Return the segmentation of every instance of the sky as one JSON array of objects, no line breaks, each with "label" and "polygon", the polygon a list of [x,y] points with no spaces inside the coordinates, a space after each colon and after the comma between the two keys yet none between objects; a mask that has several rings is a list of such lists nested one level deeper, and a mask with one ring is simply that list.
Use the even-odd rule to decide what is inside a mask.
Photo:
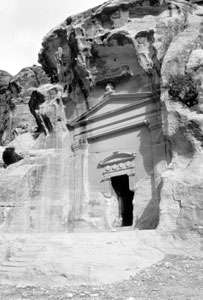
[{"label": "sky", "polygon": [[40,50],[43,37],[54,27],[59,24],[71,15],[76,14],[103,3],[106,0],[0,0],[0,39],[1,43],[0,48],[0,70],[4,70],[8,72],[12,75],[16,74],[23,68],[37,63],[39,50]]}]

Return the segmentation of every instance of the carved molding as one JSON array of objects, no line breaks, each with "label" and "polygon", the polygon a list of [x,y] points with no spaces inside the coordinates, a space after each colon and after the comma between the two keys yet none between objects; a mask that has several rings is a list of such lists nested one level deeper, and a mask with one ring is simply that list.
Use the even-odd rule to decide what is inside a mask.
[{"label": "carved molding", "polygon": [[108,180],[112,177],[126,174],[131,176],[135,175],[135,160],[136,154],[134,153],[126,153],[115,151],[117,152],[113,152],[113,154],[105,159],[101,162],[99,163],[99,167],[103,167],[104,171],[103,172],[103,181]]},{"label": "carved molding", "polygon": [[101,162],[100,161],[99,166],[103,166],[103,167],[108,165],[111,164],[115,164],[122,163],[133,160],[135,159],[136,155],[135,153],[127,153],[123,152],[115,151],[112,155],[106,158]]}]

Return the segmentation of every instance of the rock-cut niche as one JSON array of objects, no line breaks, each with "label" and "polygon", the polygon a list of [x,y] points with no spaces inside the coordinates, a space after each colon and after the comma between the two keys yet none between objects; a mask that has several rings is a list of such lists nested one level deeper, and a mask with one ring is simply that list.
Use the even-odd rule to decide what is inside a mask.
[{"label": "rock-cut niche", "polygon": [[136,90],[142,86],[148,85],[148,79],[146,74],[142,67],[140,66],[135,48],[133,43],[131,39],[127,37],[122,33],[117,33],[110,36],[107,36],[105,41],[101,44],[97,44],[95,43],[92,47],[92,56],[89,65],[91,70],[97,70],[97,72],[94,76],[94,79],[97,86],[104,86],[111,81],[116,86],[119,82],[119,86],[127,84],[131,90]]}]

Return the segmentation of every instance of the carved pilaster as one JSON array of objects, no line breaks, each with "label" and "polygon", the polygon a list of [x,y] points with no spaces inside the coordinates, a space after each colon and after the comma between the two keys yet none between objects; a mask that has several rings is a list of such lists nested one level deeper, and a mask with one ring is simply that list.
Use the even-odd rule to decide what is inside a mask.
[{"label": "carved pilaster", "polygon": [[106,178],[102,180],[102,191],[105,196],[106,197],[110,197],[111,195],[111,183],[110,178]]},{"label": "carved pilaster", "polygon": [[129,173],[129,188],[131,191],[135,191],[136,182],[135,179],[135,173],[131,173],[130,175]]},{"label": "carved pilaster", "polygon": [[161,116],[158,116],[152,119],[147,122],[148,127],[150,130],[151,136],[151,140],[152,144],[163,142],[164,139],[162,131],[162,123]]},{"label": "carved pilaster", "polygon": [[89,145],[87,139],[82,138],[81,140],[75,141],[73,145],[72,144],[72,149],[74,152],[74,166],[75,188],[74,187],[75,194],[74,201],[75,209],[75,220],[80,219],[85,217],[88,216],[89,191],[89,176],[88,163]]},{"label": "carved pilaster", "polygon": [[161,117],[160,115],[148,122],[148,126],[150,131],[152,148],[152,158],[154,178],[155,194],[157,199],[159,199],[159,195],[157,193],[160,183],[161,179],[161,175],[165,170],[167,166],[166,152],[165,141],[162,130],[162,122]]}]

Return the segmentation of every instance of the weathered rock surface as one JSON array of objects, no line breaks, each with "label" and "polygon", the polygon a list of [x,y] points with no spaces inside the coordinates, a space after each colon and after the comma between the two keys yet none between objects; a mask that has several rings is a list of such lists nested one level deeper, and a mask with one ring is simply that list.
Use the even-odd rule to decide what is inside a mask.
[{"label": "weathered rock surface", "polygon": [[[170,146],[168,150],[171,157],[170,171],[163,174],[160,193],[161,197],[160,204],[160,218],[159,229],[166,231],[188,229],[200,231],[202,224],[199,215],[201,211],[201,197],[191,197],[188,189],[199,195],[201,188],[201,168],[194,170],[194,162],[202,164],[201,160],[202,144],[202,78],[201,74],[202,64],[202,20],[195,14],[189,15],[187,19],[184,10],[184,2],[180,6],[183,13],[179,14],[175,9],[171,18],[166,6],[134,1],[110,1],[83,14],[70,17],[59,26],[51,31],[43,40],[43,47],[39,55],[39,60],[44,68],[54,81],[60,81],[69,90],[67,103],[75,102],[76,109],[74,113],[80,112],[92,106],[93,101],[97,102],[103,97],[105,85],[110,82],[118,94],[124,91],[128,93],[152,90],[163,86],[161,96],[163,130]],[[191,74],[194,79],[200,82],[198,90],[199,104],[195,107],[190,109],[178,103],[172,103],[167,92],[167,84],[170,77],[176,74],[187,74]],[[173,194],[181,190],[178,201]],[[195,178],[190,178],[192,173]]]},{"label": "weathered rock surface", "polygon": [[[187,26],[184,31],[178,34],[175,40],[171,43],[163,60],[161,72],[162,76],[163,86],[161,96],[161,101],[163,105],[162,113],[163,119],[163,129],[169,142],[170,152],[172,156],[172,160],[168,170],[162,174],[162,183],[160,209],[160,220],[159,229],[166,232],[173,230],[181,234],[191,232],[197,232],[202,234],[202,219],[201,215],[202,211],[202,166],[203,162],[202,157],[203,124],[202,107],[202,86],[203,82],[201,73],[202,63],[202,20],[198,17],[194,15],[189,17]],[[173,102],[168,93],[167,84],[171,76],[189,74],[195,79],[198,84],[198,104],[190,108],[177,102]]]},{"label": "weathered rock surface", "polygon": [[[202,103],[203,81],[202,73],[203,53],[202,18],[198,16],[199,6],[195,8],[183,1],[176,1],[181,10],[174,8],[171,16],[167,4],[154,1],[114,0],[75,16],[68,17],[65,21],[48,33],[43,40],[39,60],[47,76],[37,67],[24,69],[10,81],[10,99],[9,120],[13,120],[4,129],[3,141],[9,143],[13,138],[12,145],[25,152],[25,159],[1,171],[3,175],[0,182],[1,196],[1,230],[8,231],[42,232],[47,231],[82,230],[111,228],[114,222],[120,222],[114,215],[119,205],[115,200],[119,190],[113,192],[104,175],[111,171],[114,177],[125,174],[124,170],[136,163],[134,173],[129,173],[129,188],[134,191],[133,203],[134,207],[132,226],[141,229],[153,229],[157,227],[162,232],[174,231],[182,234],[192,230],[202,235],[202,174],[203,108]],[[198,84],[198,104],[190,107],[178,102],[169,95],[169,84],[171,76],[189,74]],[[123,136],[117,135],[115,127],[123,122],[112,113],[127,110],[137,102],[136,127],[123,129]],[[103,141],[101,130],[105,131],[107,117],[112,121],[113,135],[106,134]],[[131,156],[131,161],[116,160],[116,151],[126,155],[126,150]],[[103,174],[98,162],[111,157],[111,163],[106,165]],[[134,120],[131,115],[129,109],[128,120]],[[102,219],[98,217],[102,214],[109,215]],[[95,129],[97,136],[91,137]],[[100,182],[97,175],[101,176]],[[24,187],[20,188],[20,182]]]},{"label": "weathered rock surface", "polygon": [[43,40],[42,45],[43,47],[39,55],[39,61],[44,69],[51,78],[53,82],[62,82],[68,92],[67,106],[72,106],[75,104],[77,108],[74,112],[75,115],[87,109],[102,99],[104,94],[106,85],[110,82],[114,87],[117,93],[133,93],[145,91],[151,91],[159,87],[160,83],[160,66],[169,44],[178,32],[182,31],[184,27],[184,20],[183,16],[172,19],[168,17],[167,5],[156,6],[156,3],[151,4],[147,1],[110,1],[100,6],[81,14],[67,18],[63,23],[48,33]]},{"label": "weathered rock surface", "polygon": [[2,84],[1,93],[1,105],[2,109],[1,116],[2,114],[1,121],[2,132],[1,143],[6,145],[18,135],[28,132],[28,128],[30,128],[35,125],[30,114],[28,105],[27,105],[32,91],[41,85],[51,82],[40,66],[34,65],[32,67],[28,67],[23,69],[16,75],[12,76],[7,73],[3,71],[1,79]]},{"label": "weathered rock surface", "polygon": [[11,86],[13,82],[14,82],[20,86],[21,88],[22,89],[26,91],[28,89],[34,87],[32,88],[36,88],[39,86],[50,82],[49,79],[42,69],[41,66],[35,65],[34,65],[31,67],[23,68],[19,73],[12,77],[12,78],[10,81]]},{"label": "weathered rock surface", "polygon": [[0,86],[1,92],[2,90],[7,88],[10,80],[12,76],[12,74],[11,76],[8,72],[1,70],[0,73]]},{"label": "weathered rock surface", "polygon": [[0,138],[1,140],[5,129],[7,121],[9,118],[9,104],[8,89],[9,82],[12,76],[7,72],[1,70],[0,73]]}]

